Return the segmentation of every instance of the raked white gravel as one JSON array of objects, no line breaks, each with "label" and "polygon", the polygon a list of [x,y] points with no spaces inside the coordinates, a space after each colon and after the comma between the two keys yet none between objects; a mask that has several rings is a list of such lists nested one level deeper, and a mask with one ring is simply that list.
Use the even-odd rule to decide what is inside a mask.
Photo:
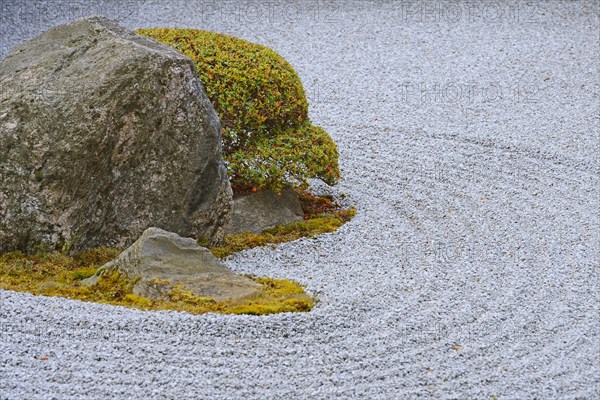
[{"label": "raked white gravel", "polygon": [[505,399],[593,399],[600,393],[599,226],[599,3],[595,1],[452,2],[328,1],[295,2],[125,1],[115,7],[99,1],[79,2],[57,0],[29,2],[2,1],[0,53],[56,24],[87,14],[103,14],[131,27],[179,26],[216,30],[272,47],[293,64],[306,86],[312,122],[325,128],[339,144],[344,181],[335,190],[358,207],[358,217],[335,233],[278,246],[276,250],[254,249],[230,258],[228,264],[239,272],[298,279],[322,300],[313,312],[262,317],[149,312],[0,290],[0,399],[264,399],[384,398]]}]

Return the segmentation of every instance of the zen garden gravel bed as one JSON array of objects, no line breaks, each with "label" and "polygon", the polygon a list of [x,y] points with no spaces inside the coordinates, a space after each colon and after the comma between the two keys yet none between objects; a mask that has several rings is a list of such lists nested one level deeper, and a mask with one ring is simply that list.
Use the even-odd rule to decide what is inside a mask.
[{"label": "zen garden gravel bed", "polygon": [[227,265],[238,272],[297,280],[321,300],[312,312],[263,316],[193,315],[175,312],[151,312],[0,290],[0,399],[20,399],[323,398],[363,398],[592,399],[600,393],[599,227],[598,34],[598,1],[573,1],[465,3],[436,2],[432,9],[392,1],[249,2],[126,1],[116,7],[97,1],[79,3],[62,1],[2,2],[1,56],[19,43],[68,20],[90,14],[105,15],[130,28],[165,26],[191,27],[222,32],[271,47],[287,59],[301,75],[309,100],[311,121],[325,128],[338,144],[343,181],[331,192],[347,194],[346,202],[359,210],[355,218],[333,234],[243,252],[227,258]]}]

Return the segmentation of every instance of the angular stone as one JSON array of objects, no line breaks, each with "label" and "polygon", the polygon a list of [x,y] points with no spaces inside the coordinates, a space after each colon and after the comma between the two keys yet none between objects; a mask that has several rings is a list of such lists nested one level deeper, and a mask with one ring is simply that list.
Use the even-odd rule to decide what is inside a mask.
[{"label": "angular stone", "polygon": [[21,250],[28,252],[65,243],[74,250],[103,246],[129,246],[147,227],[156,226],[188,237],[205,238],[213,245],[222,242],[225,224],[229,221],[232,194],[221,155],[221,129],[217,115],[207,97],[191,60],[170,47],[137,35],[104,18],[90,17],[59,26],[14,49],[0,64],[0,251]]},{"label": "angular stone", "polygon": [[148,228],[138,240],[115,259],[102,267],[95,276],[82,281],[85,285],[94,285],[102,274],[117,271],[131,279],[140,278],[133,288],[133,293],[145,297],[153,299],[166,299],[169,292],[174,286],[178,285],[198,296],[212,298],[218,301],[243,297],[256,293],[260,288],[259,284],[248,278],[234,273],[222,263],[207,249],[198,245],[194,239],[181,237],[173,233],[156,228]]},{"label": "angular stone", "polygon": [[279,194],[269,190],[264,190],[255,193],[249,194],[234,198],[232,210],[231,222],[225,231],[228,233],[235,233],[248,231],[256,233],[260,233],[264,230],[275,226],[303,220],[304,214],[300,202],[296,193],[292,190],[282,190]]}]

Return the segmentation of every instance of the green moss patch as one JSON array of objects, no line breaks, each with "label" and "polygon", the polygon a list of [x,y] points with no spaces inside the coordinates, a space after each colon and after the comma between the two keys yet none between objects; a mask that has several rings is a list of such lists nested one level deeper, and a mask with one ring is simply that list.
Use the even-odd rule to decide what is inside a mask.
[{"label": "green moss patch", "polygon": [[18,252],[0,254],[0,289],[27,292],[37,295],[56,296],[85,301],[103,303],[147,310],[170,310],[183,311],[195,314],[211,312],[226,314],[245,314],[260,315],[284,312],[302,312],[311,310],[316,300],[306,294],[301,285],[292,281],[267,278],[251,278],[262,285],[262,290],[254,295],[239,299],[217,302],[212,299],[196,296],[190,292],[177,287],[170,291],[168,299],[159,301],[137,296],[131,292],[136,281],[128,279],[117,273],[103,275],[95,286],[82,286],[80,281],[95,274],[99,267],[117,256],[121,250],[102,248],[83,252],[75,256],[64,255],[58,252],[33,255],[28,255]]},{"label": "green moss patch", "polygon": [[232,180],[232,185],[235,191],[269,189],[277,190],[287,187],[307,186],[306,179],[318,178],[331,185],[335,184],[340,178],[337,145],[323,129],[313,126],[308,118],[308,104],[302,83],[297,73],[287,61],[270,48],[229,36],[201,30],[170,28],[152,29],[139,29],[135,33],[152,38],[176,49],[193,60],[200,79],[220,119],[223,129],[223,157],[228,163],[228,173]]}]

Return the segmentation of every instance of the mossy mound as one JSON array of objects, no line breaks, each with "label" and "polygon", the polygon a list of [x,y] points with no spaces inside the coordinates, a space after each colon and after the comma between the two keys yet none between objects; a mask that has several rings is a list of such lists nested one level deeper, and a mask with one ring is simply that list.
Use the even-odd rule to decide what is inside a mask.
[{"label": "mossy mound", "polygon": [[223,155],[228,164],[228,170],[235,191],[270,189],[305,186],[307,178],[318,178],[333,186],[340,177],[336,144],[322,128],[312,126],[308,118],[308,105],[303,86],[298,75],[286,60],[269,48],[223,34],[193,29],[158,28],[154,29],[140,29],[135,32],[173,47],[193,60],[207,94],[219,116],[223,127]]},{"label": "mossy mound", "polygon": [[251,278],[262,285],[262,290],[255,295],[227,301],[217,302],[212,299],[196,296],[189,292],[177,287],[170,291],[168,300],[153,300],[132,294],[132,289],[136,281],[128,279],[117,273],[103,275],[96,285],[88,286],[81,285],[81,280],[94,275],[99,267],[117,256],[121,250],[102,248],[86,251],[75,256],[68,256],[58,252],[28,255],[18,252],[0,254],[0,289],[28,292],[38,295],[53,296],[136,308],[146,310],[169,310],[184,311],[195,314],[211,312],[226,314],[245,314],[260,315],[284,312],[299,312],[310,311],[315,303],[315,299],[306,294],[301,285],[292,281],[267,278]]}]

